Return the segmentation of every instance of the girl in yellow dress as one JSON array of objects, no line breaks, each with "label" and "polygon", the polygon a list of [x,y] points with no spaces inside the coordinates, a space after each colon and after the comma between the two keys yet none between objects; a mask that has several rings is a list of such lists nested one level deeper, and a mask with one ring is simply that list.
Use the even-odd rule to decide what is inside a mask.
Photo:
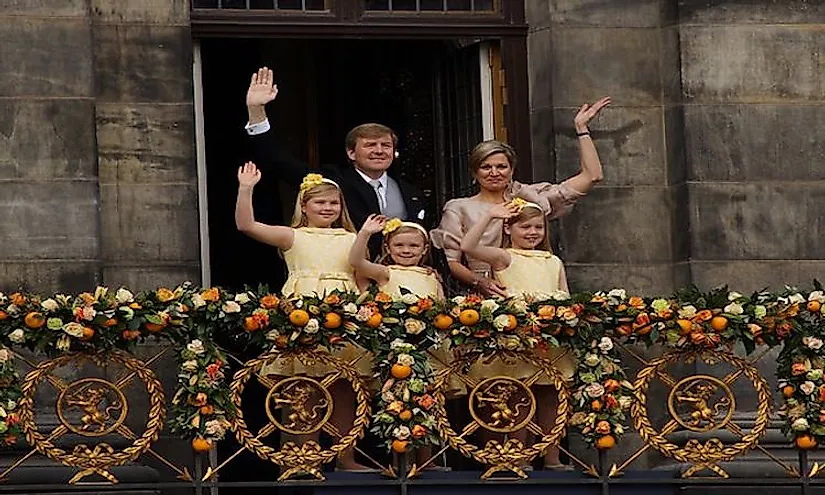
[{"label": "girl in yellow dress", "polygon": [[[436,301],[443,301],[444,295],[442,284],[435,270],[424,265],[429,248],[429,237],[426,230],[417,223],[403,222],[399,219],[389,219],[381,215],[371,215],[367,219],[358,234],[350,252],[350,263],[355,269],[359,280],[374,281],[382,291],[397,299],[403,296],[402,288],[419,297],[429,297]],[[381,256],[378,263],[371,262],[363,256],[371,236],[383,230],[384,236]],[[452,361],[452,355],[446,345],[430,351],[434,357],[433,369],[437,372]],[[466,389],[457,377],[452,375],[446,393],[449,398],[466,394]],[[417,455],[419,463],[429,460],[429,449],[419,449]]]},{"label": "girl in yellow dress", "polygon": [[[338,184],[317,174],[307,174],[301,185],[290,227],[269,225],[255,221],[252,200],[254,186],[260,181],[261,173],[252,162],[248,162],[238,170],[239,189],[235,213],[236,227],[251,238],[281,249],[289,272],[282,290],[283,296],[322,295],[335,289],[346,291],[357,291],[352,268],[347,259],[356,236],[354,226],[347,211],[343,195]],[[347,432],[354,418],[355,401],[354,392],[346,381],[338,380],[332,387],[331,392],[336,399],[331,420],[340,432]],[[306,366],[295,359],[279,360],[262,370],[262,374],[285,376],[304,375],[320,378],[331,372],[330,368],[320,365]],[[365,467],[355,462],[354,453],[351,449],[341,454],[337,467],[346,470],[365,470]],[[348,343],[341,351],[335,351],[334,355],[349,362],[363,351]],[[371,360],[362,359],[356,364],[362,377],[371,377]]]},{"label": "girl in yellow dress", "polygon": [[[469,256],[490,264],[496,280],[506,287],[510,296],[520,295],[540,299],[545,299],[558,291],[569,292],[563,262],[550,250],[545,214],[539,205],[522,200],[515,200],[506,204],[493,206],[474,224],[461,241],[461,250]],[[537,382],[536,398],[538,424],[547,431],[552,426],[556,416],[557,396],[550,380],[546,377]],[[534,370],[526,365],[506,365],[497,362],[483,370],[477,366],[470,372],[479,378],[501,374],[521,379],[532,375]],[[486,228],[496,219],[503,219],[502,247],[481,246],[481,238]],[[558,358],[554,364],[568,382],[572,377],[575,367],[569,352],[555,349],[548,354],[549,359]],[[559,461],[559,449],[553,446],[545,453],[544,460],[545,466],[552,469],[566,469]],[[520,432],[526,439],[526,429]]]}]

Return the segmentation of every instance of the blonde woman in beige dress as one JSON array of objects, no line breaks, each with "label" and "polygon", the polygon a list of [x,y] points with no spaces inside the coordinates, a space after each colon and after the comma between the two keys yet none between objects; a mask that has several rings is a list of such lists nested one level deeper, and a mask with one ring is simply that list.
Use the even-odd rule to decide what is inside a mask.
[{"label": "blonde woman in beige dress", "polygon": [[[496,280],[506,287],[509,294],[533,298],[545,298],[560,291],[569,292],[563,264],[559,258],[552,254],[549,246],[547,222],[542,206],[522,200],[516,200],[504,205],[495,205],[490,207],[467,233],[460,245],[463,252],[489,265]],[[557,395],[551,380],[545,377],[536,382],[537,417],[539,425],[546,430],[551,428],[556,417]],[[475,365],[471,372],[477,380],[496,375],[505,375],[520,379],[527,378],[535,372],[528,364],[505,364],[497,360],[487,365]],[[548,358],[555,359],[554,365],[568,381],[573,377],[575,366],[568,349],[554,349],[549,352]],[[494,220],[504,221],[502,247],[489,247],[482,244],[481,239],[485,231]],[[551,469],[563,469],[567,466],[560,464],[558,447],[550,447],[544,455],[545,466]],[[521,430],[520,435],[526,438],[526,430]]]},{"label": "blonde woman in beige dress", "polygon": [[[252,199],[254,186],[260,181],[261,173],[253,163],[248,162],[238,170],[239,189],[235,212],[236,226],[242,232],[252,238],[275,247],[282,251],[289,273],[282,290],[283,296],[324,294],[336,289],[344,291],[358,291],[349,259],[349,252],[356,238],[355,229],[349,217],[344,199],[338,184],[317,174],[308,174],[301,183],[291,227],[262,224],[255,220]],[[351,427],[355,414],[355,398],[353,390],[345,380],[338,380],[330,388],[336,399],[331,420],[339,431],[347,431]],[[290,376],[300,375],[323,377],[334,370],[322,365],[305,366],[296,359],[279,360],[262,370],[263,375]],[[341,453],[337,464],[340,469],[351,471],[369,471],[366,467],[355,462],[353,449]],[[350,344],[332,354],[348,362],[363,351]],[[367,379],[372,376],[371,364],[367,358],[358,363],[360,374]],[[308,440],[317,441],[318,433],[304,436]]]},{"label": "blonde woman in beige dress", "polygon": [[[489,206],[506,203],[517,196],[541,206],[550,220],[564,216],[570,212],[576,202],[590,191],[594,185],[602,179],[602,165],[587,126],[594,117],[611,102],[609,97],[605,97],[590,105],[583,105],[573,119],[578,141],[581,171],[559,184],[542,183],[524,184],[512,180],[517,160],[514,149],[505,143],[494,141],[485,141],[476,146],[469,156],[469,164],[471,172],[480,189],[479,193],[470,197],[454,199],[446,203],[443,209],[441,223],[431,234],[433,245],[444,250],[452,276],[466,287],[487,296],[504,295],[507,289],[493,277],[488,264],[469,255],[463,257],[460,248],[461,240],[472,225],[477,224]],[[501,220],[490,222],[480,241],[483,246],[499,247],[501,243]]]}]

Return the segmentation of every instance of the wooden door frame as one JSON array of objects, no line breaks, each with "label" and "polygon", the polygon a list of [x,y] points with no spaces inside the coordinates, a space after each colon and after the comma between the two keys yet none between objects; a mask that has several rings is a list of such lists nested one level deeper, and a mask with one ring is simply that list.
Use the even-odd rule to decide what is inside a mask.
[{"label": "wooden door frame", "polygon": [[[337,0],[329,11],[307,13],[303,12],[287,12],[204,9],[192,9],[190,16],[193,38],[232,38],[243,37],[266,38],[342,39],[349,38],[372,39],[440,39],[449,40],[482,38],[499,42],[502,67],[505,77],[502,99],[506,139],[516,150],[519,156],[516,179],[531,183],[533,175],[527,63],[527,28],[523,0],[495,0],[496,11],[489,13],[418,14],[364,12],[356,6],[362,3],[354,0]],[[505,137],[498,132],[496,137]]]}]

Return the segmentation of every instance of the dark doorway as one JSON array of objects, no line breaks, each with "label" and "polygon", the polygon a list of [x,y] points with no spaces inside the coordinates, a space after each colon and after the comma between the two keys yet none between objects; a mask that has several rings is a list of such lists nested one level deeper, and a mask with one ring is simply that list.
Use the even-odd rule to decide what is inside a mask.
[{"label": "dark doorway", "polygon": [[[463,48],[446,41],[352,40],[214,39],[201,40],[211,268],[211,283],[235,289],[264,282],[277,291],[285,278],[282,260],[274,249],[245,238],[234,229],[237,167],[249,158],[244,127],[246,120],[244,97],[251,73],[262,65],[274,69],[280,95],[267,109],[273,129],[292,154],[313,166],[324,164],[346,164],[343,139],[349,129],[364,122],[378,122],[392,127],[399,136],[399,158],[394,162],[390,172],[418,185],[425,192],[434,221],[444,201],[467,186],[466,153],[481,137],[478,47]],[[296,193],[273,177],[264,176],[254,198],[256,217],[263,222],[280,224],[288,222]]]}]

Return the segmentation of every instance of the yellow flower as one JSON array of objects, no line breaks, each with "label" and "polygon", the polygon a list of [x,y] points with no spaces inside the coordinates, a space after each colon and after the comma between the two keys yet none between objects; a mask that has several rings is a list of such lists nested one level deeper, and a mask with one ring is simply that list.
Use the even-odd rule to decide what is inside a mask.
[{"label": "yellow flower", "polygon": [[320,174],[310,173],[305,176],[300,186],[300,191],[305,192],[323,183],[323,176]]},{"label": "yellow flower", "polygon": [[519,211],[520,210],[525,207],[528,203],[527,201],[521,198],[517,197],[516,197],[509,202],[508,206],[513,206],[518,207]]},{"label": "yellow flower", "polygon": [[387,221],[384,227],[383,232],[384,235],[387,235],[391,233],[401,227],[403,223],[401,219],[397,218],[394,218]]}]

